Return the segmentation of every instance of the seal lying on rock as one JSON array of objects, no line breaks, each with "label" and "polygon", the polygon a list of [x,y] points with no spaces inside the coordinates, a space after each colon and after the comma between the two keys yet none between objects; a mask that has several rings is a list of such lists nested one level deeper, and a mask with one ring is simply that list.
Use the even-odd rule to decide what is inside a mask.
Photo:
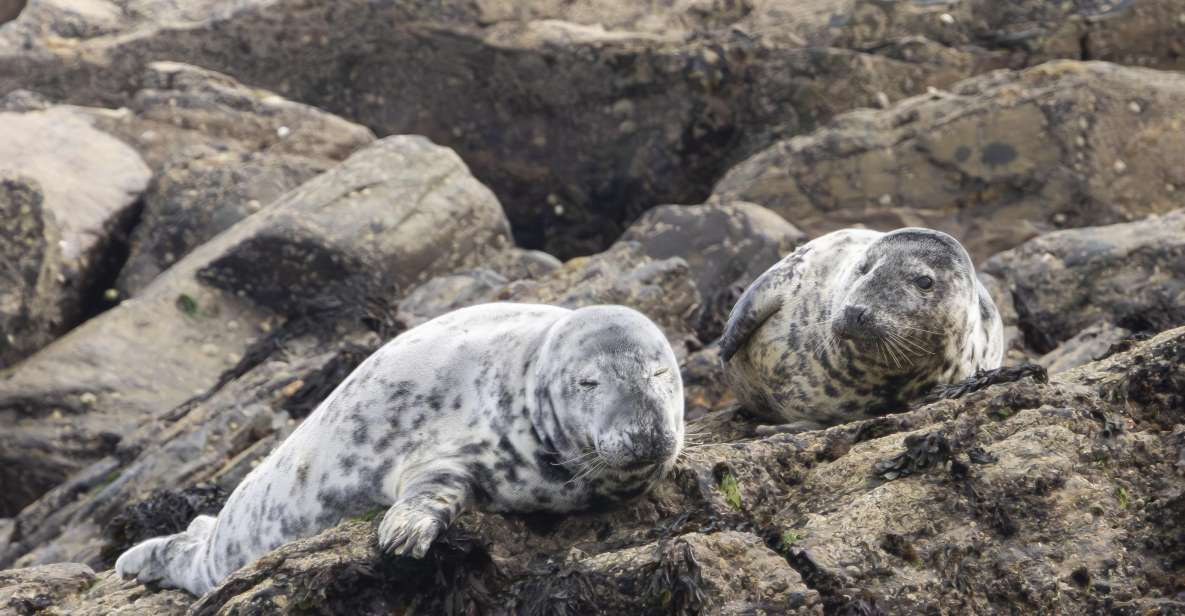
[{"label": "seal lying on rock", "polygon": [[767,420],[792,424],[791,429],[817,428],[905,409],[908,402],[929,392],[935,385],[952,382],[1000,365],[1003,353],[1003,325],[992,299],[976,277],[970,257],[958,241],[946,234],[929,229],[906,228],[887,233],[853,229],[836,231],[809,242],[769,269],[748,287],[732,311],[720,343],[728,382],[741,405]]},{"label": "seal lying on rock", "polygon": [[669,471],[683,445],[683,389],[675,354],[656,325],[638,312],[620,306],[595,306],[573,310],[537,305],[498,303],[464,308],[432,320],[397,337],[368,358],[233,492],[218,517],[200,516],[183,533],[146,540],[118,557],[117,573],[203,594],[237,569],[289,540],[310,535],[377,506],[389,506],[378,529],[381,548],[394,554],[421,557],[468,502],[496,511],[567,511],[638,497]]}]

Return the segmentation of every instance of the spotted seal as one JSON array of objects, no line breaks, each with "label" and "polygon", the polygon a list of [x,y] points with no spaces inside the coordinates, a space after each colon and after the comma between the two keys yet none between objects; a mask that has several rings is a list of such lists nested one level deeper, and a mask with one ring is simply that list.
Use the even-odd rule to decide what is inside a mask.
[{"label": "spotted seal", "polygon": [[955,238],[931,229],[905,228],[887,233],[857,229],[838,230],[807,243],[763,273],[748,287],[730,313],[720,344],[727,380],[741,405],[765,420],[789,424],[788,429],[810,429],[903,410],[908,402],[926,393],[936,385],[960,380],[982,369],[999,368],[1004,350],[1001,318],[987,291],[977,279],[969,254]]},{"label": "spotted seal", "polygon": [[359,365],[276,450],[241,482],[217,517],[198,516],[183,533],[146,540],[121,555],[115,564],[118,574],[202,594],[239,568],[289,540],[309,535],[377,507],[388,507],[378,528],[379,546],[390,553],[419,558],[468,503],[493,511],[570,511],[639,497],[670,470],[683,445],[683,388],[675,354],[657,326],[639,312],[621,306],[597,306],[575,309],[495,302],[457,310],[413,328],[392,340]]}]

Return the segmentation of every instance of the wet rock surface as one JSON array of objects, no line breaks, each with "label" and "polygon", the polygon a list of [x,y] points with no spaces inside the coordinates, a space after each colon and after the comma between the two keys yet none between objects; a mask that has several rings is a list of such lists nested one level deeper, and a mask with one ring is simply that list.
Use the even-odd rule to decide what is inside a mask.
[{"label": "wet rock surface", "polygon": [[8,264],[4,269],[5,282],[0,308],[0,369],[32,353],[86,318],[90,307],[118,270],[120,248],[139,213],[139,197],[148,183],[151,172],[135,150],[111,135],[96,128],[86,116],[63,106],[25,112],[0,112],[0,173],[4,177],[2,191],[4,229],[0,232],[0,247]]},{"label": "wet rock surface", "polygon": [[374,321],[385,321],[389,303],[412,284],[492,256],[509,244],[509,227],[494,196],[472,178],[456,155],[420,137],[393,137],[377,143],[293,191],[260,216],[251,217],[206,243],[155,280],[143,293],[83,325],[7,373],[0,382],[0,415],[9,425],[0,438],[5,484],[12,487],[0,500],[0,512],[11,514],[76,470],[111,453],[122,436],[147,417],[202,394],[250,355],[251,344],[284,319],[351,309]]},{"label": "wet rock surface", "polygon": [[1185,209],[1131,223],[1051,233],[994,257],[985,264],[984,270],[1007,280],[1027,343],[1037,350],[1047,351],[1091,325],[1107,323],[1137,332],[1156,332],[1185,323]]},{"label": "wet rock surface", "polygon": [[85,104],[124,105],[148,63],[159,59],[186,60],[358,121],[381,135],[416,132],[457,150],[504,202],[520,243],[567,257],[603,250],[640,211],[658,203],[699,202],[729,165],[781,137],[815,128],[838,113],[897,100],[994,68],[1018,68],[1057,58],[1096,59],[1166,68],[1181,68],[1179,9],[1172,0],[1000,4],[987,0],[952,3],[827,0],[795,5],[759,0],[740,2],[557,3],[553,1],[397,4],[356,1],[316,7],[293,2],[207,0],[181,4],[140,0],[120,5],[94,1],[83,8],[45,1],[24,12],[0,37],[0,91],[22,87]]},{"label": "wet rock surface", "polygon": [[[0,379],[0,613],[29,614],[877,614],[952,613],[1185,614],[1185,427],[1185,272],[1185,174],[1185,14],[1175,0],[906,1],[452,2],[54,1],[0,3]],[[651,493],[622,507],[561,515],[466,512],[421,561],[385,557],[376,550],[377,510],[274,550],[202,597],[116,579],[110,563],[126,546],[218,510],[224,497],[368,355],[399,332],[454,309],[487,301],[631,305],[658,323],[681,359],[688,443],[673,473]],[[797,244],[838,227],[927,225],[954,233],[969,249],[1005,323],[1007,362],[885,417],[791,435],[753,423],[723,382],[716,337],[739,292]]]},{"label": "wet rock surface", "polygon": [[1174,161],[1185,156],[1185,122],[1177,103],[1185,93],[1185,78],[1179,74],[1122,67],[1101,63],[1053,62],[1021,72],[996,72],[963,82],[945,91],[910,99],[885,111],[857,111],[814,133],[779,142],[735,167],[715,186],[715,199],[751,201],[772,209],[812,236],[858,223],[879,229],[919,225],[941,229],[958,237],[977,261],[1017,246],[1039,234],[1069,227],[1087,227],[1135,220],[1180,208],[1181,169]]}]

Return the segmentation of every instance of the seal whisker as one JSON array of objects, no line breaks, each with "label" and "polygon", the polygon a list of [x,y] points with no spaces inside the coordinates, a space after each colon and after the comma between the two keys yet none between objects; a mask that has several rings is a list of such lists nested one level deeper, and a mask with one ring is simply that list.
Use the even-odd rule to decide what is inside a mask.
[{"label": "seal whisker", "polygon": [[934,335],[943,335],[943,332],[926,329],[914,326],[907,325],[903,324],[899,324],[898,326],[906,329],[915,330]]}]

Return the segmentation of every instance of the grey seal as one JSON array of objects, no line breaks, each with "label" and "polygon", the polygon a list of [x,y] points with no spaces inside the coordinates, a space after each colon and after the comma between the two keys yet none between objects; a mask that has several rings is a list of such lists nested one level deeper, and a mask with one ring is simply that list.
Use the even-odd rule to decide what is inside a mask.
[{"label": "grey seal", "polygon": [[670,470],[683,446],[683,389],[676,357],[659,328],[642,314],[621,306],[597,306],[574,309],[497,302],[455,310],[401,334],[360,364],[283,443],[239,484],[218,516],[198,516],[184,532],[143,541],[117,558],[117,573],[202,595],[234,571],[288,540],[311,535],[376,507],[388,507],[378,529],[380,547],[390,553],[420,558],[467,504],[492,511],[570,511],[631,499],[644,493]]},{"label": "grey seal", "polygon": [[763,273],[748,287],[731,311],[720,345],[727,380],[742,407],[763,419],[791,425],[787,429],[811,429],[899,411],[937,385],[961,380],[981,370],[999,368],[1003,353],[1003,329],[997,307],[977,277],[969,254],[955,238],[932,229],[904,228],[887,233],[858,229],[839,230],[810,241]]}]

